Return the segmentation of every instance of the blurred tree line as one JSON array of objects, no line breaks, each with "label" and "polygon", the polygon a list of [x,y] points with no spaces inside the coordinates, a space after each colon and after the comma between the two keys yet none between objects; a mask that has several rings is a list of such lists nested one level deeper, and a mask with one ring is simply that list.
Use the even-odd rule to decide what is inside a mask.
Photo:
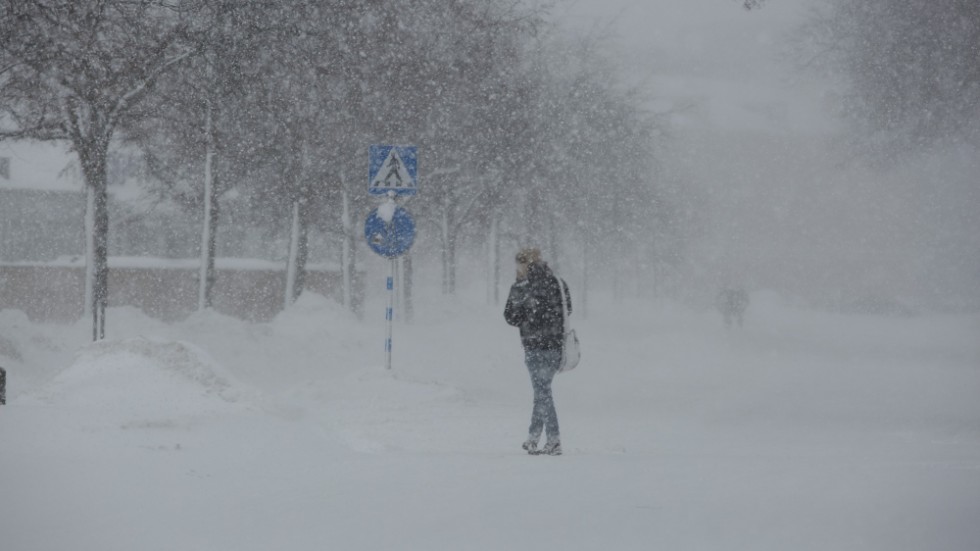
[{"label": "blurred tree line", "polygon": [[[580,268],[582,282],[600,269],[606,274],[660,272],[682,254],[685,244],[684,213],[698,207],[666,186],[662,154],[667,128],[644,108],[649,98],[628,84],[600,38],[567,34],[550,20],[547,3],[487,0],[93,0],[0,0],[0,138],[68,141],[77,156],[89,195],[87,304],[93,316],[95,339],[104,335],[109,239],[108,184],[114,147],[140,150],[160,198],[178,203],[200,219],[200,307],[207,307],[223,222],[275,234],[289,232],[287,303],[302,292],[312,230],[333,237],[346,280],[345,302],[350,306],[360,220],[372,205],[366,194],[367,146],[375,142],[418,145],[421,194],[409,203],[421,234],[416,246],[436,250],[441,261],[444,292],[454,293],[460,250],[478,251],[487,258],[489,289],[498,289],[503,250],[534,243],[563,269]],[[840,110],[868,150],[903,154],[955,142],[980,147],[980,4],[974,0],[823,0],[797,35],[809,65],[830,68],[846,82]],[[744,7],[767,9],[763,0],[742,0]]]},{"label": "blurred tree line", "polygon": [[86,3],[55,0],[5,0],[0,3],[0,97],[3,137],[69,141],[79,161],[89,195],[87,304],[92,306],[95,339],[104,337],[109,231],[107,162],[112,149],[122,144],[140,149],[159,195],[202,214],[200,307],[208,307],[222,210],[230,198],[247,209],[236,216],[246,224],[290,229],[288,301],[302,293],[311,227],[340,237],[340,258],[348,283],[353,276],[359,215],[371,207],[365,194],[367,146],[374,142],[418,145],[422,196],[411,203],[421,232],[438,242],[443,264],[443,289],[453,293],[460,245],[482,246],[499,279],[500,244],[535,243],[557,258],[566,249],[598,258],[601,251],[650,239],[646,224],[655,202],[655,120],[644,112],[640,95],[623,85],[596,40],[567,36],[547,20],[547,6],[489,0],[254,0],[94,0]]},{"label": "blurred tree line", "polygon": [[827,70],[840,77],[845,85],[839,113],[858,131],[862,149],[882,157],[892,159],[960,144],[980,148],[980,3],[975,0],[827,0],[817,5],[799,36],[805,48],[805,62],[817,69]]}]

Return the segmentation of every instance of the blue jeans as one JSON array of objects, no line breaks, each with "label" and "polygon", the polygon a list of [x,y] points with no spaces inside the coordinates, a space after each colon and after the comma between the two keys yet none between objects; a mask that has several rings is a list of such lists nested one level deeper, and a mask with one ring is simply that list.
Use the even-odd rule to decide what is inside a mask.
[{"label": "blue jeans", "polygon": [[536,442],[540,437],[543,430],[547,433],[547,442],[556,442],[560,441],[558,420],[551,389],[553,379],[558,371],[561,359],[561,350],[543,350],[527,349],[525,353],[525,362],[530,375],[534,396],[531,423],[529,429],[529,439]]}]

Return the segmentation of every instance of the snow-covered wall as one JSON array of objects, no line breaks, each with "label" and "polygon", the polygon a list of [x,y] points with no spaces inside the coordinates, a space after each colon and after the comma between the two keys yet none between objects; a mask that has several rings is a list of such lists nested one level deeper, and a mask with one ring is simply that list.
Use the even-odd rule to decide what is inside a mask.
[{"label": "snow-covered wall", "polygon": [[[197,308],[198,261],[194,259],[169,259],[126,257],[109,257],[109,306],[133,306],[152,317],[167,321],[181,320]],[[0,309],[23,310],[33,321],[74,321],[81,317],[83,309],[84,262],[82,258],[64,258],[50,263],[28,262],[0,263]],[[269,320],[281,311],[285,280],[284,266],[277,263],[248,259],[218,259],[216,263],[217,277],[213,293],[213,308],[219,312],[246,320],[257,321]],[[338,267],[322,264],[307,266],[305,290],[329,297],[341,302],[342,276]],[[364,291],[363,274],[357,274],[354,283],[355,308],[360,308]]]}]

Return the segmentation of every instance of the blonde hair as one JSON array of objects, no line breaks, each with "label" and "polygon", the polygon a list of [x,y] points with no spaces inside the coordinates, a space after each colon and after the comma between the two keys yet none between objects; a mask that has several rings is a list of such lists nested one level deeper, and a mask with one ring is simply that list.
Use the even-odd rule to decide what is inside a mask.
[{"label": "blonde hair", "polygon": [[541,258],[541,254],[539,249],[531,247],[523,248],[517,253],[515,258],[516,262],[522,264],[528,264],[540,262]]}]

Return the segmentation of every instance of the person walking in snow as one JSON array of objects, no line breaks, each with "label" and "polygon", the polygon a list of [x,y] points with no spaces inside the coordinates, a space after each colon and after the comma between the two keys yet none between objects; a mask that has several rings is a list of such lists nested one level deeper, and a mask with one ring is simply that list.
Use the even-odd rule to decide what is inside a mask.
[{"label": "person walking in snow", "polygon": [[[559,424],[552,394],[552,382],[559,369],[562,355],[564,324],[561,300],[566,297],[568,314],[571,314],[571,302],[567,284],[555,276],[546,263],[541,260],[540,250],[534,248],[524,248],[516,254],[517,278],[511,288],[504,311],[505,320],[510,325],[518,327],[533,391],[533,405],[528,437],[522,446],[530,454],[562,455]],[[543,431],[546,435],[546,442],[539,451],[538,444]]]},{"label": "person walking in snow", "polygon": [[737,322],[738,326],[742,327],[744,319],[744,314],[749,304],[749,296],[745,289],[740,287],[725,287],[719,294],[716,299],[716,305],[718,309],[722,314],[724,323],[726,328],[732,328],[733,322]]}]

